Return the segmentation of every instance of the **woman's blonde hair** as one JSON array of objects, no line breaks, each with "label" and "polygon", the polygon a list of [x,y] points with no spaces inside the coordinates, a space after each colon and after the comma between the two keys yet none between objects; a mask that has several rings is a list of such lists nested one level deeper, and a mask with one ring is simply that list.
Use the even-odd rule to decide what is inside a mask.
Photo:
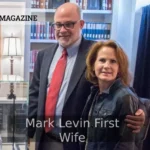
[{"label": "woman's blonde hair", "polygon": [[98,52],[100,51],[102,47],[109,47],[114,49],[115,53],[119,66],[119,70],[118,77],[121,78],[122,83],[125,85],[129,85],[131,78],[130,73],[129,75],[128,67],[129,65],[127,56],[123,50],[116,42],[112,40],[107,40],[109,41],[102,41],[94,43],[91,47],[87,55],[86,62],[87,67],[86,72],[86,76],[87,80],[96,85],[98,85],[98,80],[95,74],[94,70],[94,66],[97,56]]}]

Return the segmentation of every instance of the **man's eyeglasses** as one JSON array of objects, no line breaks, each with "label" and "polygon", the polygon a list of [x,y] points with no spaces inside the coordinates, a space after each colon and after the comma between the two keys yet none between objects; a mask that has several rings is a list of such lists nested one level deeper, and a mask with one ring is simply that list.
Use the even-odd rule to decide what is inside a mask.
[{"label": "man's eyeglasses", "polygon": [[52,27],[54,27],[55,30],[60,30],[62,26],[67,30],[69,29],[73,29],[75,24],[79,21],[80,21],[81,20],[75,21],[70,22],[72,21],[68,22],[61,24],[63,23],[54,23],[53,22]]}]

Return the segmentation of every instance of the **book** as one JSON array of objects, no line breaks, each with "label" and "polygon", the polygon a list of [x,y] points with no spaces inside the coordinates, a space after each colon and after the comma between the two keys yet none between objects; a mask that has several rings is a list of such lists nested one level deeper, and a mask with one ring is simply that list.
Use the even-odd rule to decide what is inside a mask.
[{"label": "book", "polygon": [[99,10],[100,8],[100,1],[99,0],[95,0],[93,3],[93,0],[87,0],[87,9],[92,10]]},{"label": "book", "polygon": [[112,10],[112,0],[108,0],[108,10]]},{"label": "book", "polygon": [[34,67],[36,60],[39,50],[34,50],[30,51],[30,66],[29,66],[32,71],[34,69]]},{"label": "book", "polygon": [[36,8],[36,0],[32,0],[31,2],[31,6],[32,8]]},{"label": "book", "polygon": [[36,8],[40,8],[40,0],[36,0]]},{"label": "book", "polygon": [[87,8],[87,0],[83,0],[82,3],[82,9],[86,10]]},{"label": "book", "polygon": [[40,8],[44,9],[45,7],[45,0],[40,0]]},{"label": "book", "polygon": [[52,0],[52,5],[54,10],[55,9],[64,3],[65,3],[65,0]]},{"label": "book", "polygon": [[52,0],[49,0],[48,3],[48,8],[51,9],[53,8],[53,4]]},{"label": "book", "polygon": [[50,0],[45,0],[45,9],[49,9],[48,8],[49,3],[48,5],[49,1]]},{"label": "book", "polygon": [[107,10],[107,0],[101,0],[101,10]]},{"label": "book", "polygon": [[40,39],[40,25],[41,23],[40,22],[36,22],[36,39]]}]

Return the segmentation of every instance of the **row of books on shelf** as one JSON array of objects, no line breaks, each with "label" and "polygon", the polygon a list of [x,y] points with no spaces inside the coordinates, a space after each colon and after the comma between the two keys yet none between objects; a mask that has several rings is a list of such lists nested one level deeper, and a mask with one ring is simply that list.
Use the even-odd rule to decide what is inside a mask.
[{"label": "row of books on shelf", "polygon": [[84,38],[92,40],[106,39],[110,39],[110,35],[111,25],[110,23],[99,23],[85,22],[84,28],[82,29],[82,33],[84,37]]},{"label": "row of books on shelf", "polygon": [[80,8],[85,9],[83,10],[88,10],[86,9],[91,10],[112,10],[112,0],[93,0],[95,1],[91,0],[70,0],[70,2],[73,2],[80,6]]},{"label": "row of books on shelf", "polygon": [[30,38],[33,39],[55,39],[54,32],[54,28],[52,27],[50,22],[32,22],[31,25],[31,31]]},{"label": "row of books on shelf", "polygon": [[[87,39],[95,40],[102,39],[109,39],[110,37],[111,24],[109,23],[97,23],[89,22],[85,22],[84,28],[83,28],[82,32],[83,36]],[[30,38],[33,39],[53,39],[51,40],[55,39],[54,32],[54,31],[53,27],[52,27],[50,22],[32,22],[31,25],[31,31]]]},{"label": "row of books on shelf", "polygon": [[[111,10],[112,8],[112,0],[93,0],[95,1],[91,0],[70,0],[70,3],[71,2],[75,3],[81,7],[83,9],[98,10]],[[61,5],[62,4],[66,2],[68,2],[69,0],[31,0],[31,8],[35,8],[48,9],[55,9]]]},{"label": "row of books on shelf", "polygon": [[68,0],[31,0],[31,8],[35,8],[48,9],[56,9],[58,7],[62,4],[66,2],[68,2]]}]

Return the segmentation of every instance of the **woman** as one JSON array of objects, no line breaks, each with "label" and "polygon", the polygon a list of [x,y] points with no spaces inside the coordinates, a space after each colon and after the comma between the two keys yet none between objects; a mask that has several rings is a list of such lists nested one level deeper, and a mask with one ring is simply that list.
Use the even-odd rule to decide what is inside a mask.
[{"label": "woman", "polygon": [[95,85],[91,88],[91,93],[89,96],[82,115],[83,119],[87,119],[87,114],[88,116],[89,125],[87,131],[87,137],[85,149],[88,150],[133,150],[137,149],[138,142],[139,142],[137,138],[137,134],[132,133],[132,130],[127,127],[124,121],[125,116],[128,114],[134,115],[138,107],[138,97],[137,99],[136,94],[129,89],[129,84],[130,78],[128,70],[128,60],[126,55],[120,46],[113,41],[110,41],[103,42],[98,42],[93,45],[90,50],[87,56],[86,62],[87,66],[86,75],[87,80]]}]

